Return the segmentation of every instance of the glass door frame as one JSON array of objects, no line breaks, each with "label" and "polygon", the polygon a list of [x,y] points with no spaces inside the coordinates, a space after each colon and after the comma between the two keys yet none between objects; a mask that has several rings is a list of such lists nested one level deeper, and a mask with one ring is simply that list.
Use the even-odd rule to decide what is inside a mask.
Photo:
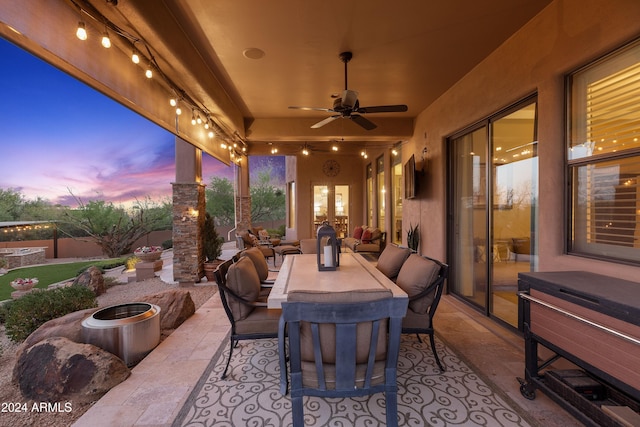
[{"label": "glass door frame", "polygon": [[[459,201],[455,200],[456,176],[455,158],[456,148],[453,141],[483,129],[486,133],[486,142],[483,154],[486,160],[486,166],[483,173],[484,177],[483,188],[486,208],[484,214],[484,220],[487,240],[485,245],[486,267],[486,288],[482,303],[476,302],[460,293],[452,292],[453,294],[479,309],[486,316],[495,319],[509,327],[515,327],[494,314],[493,305],[494,261],[494,230],[493,226],[494,216],[493,207],[495,174],[493,170],[493,123],[533,103],[536,104],[536,114],[534,130],[536,141],[538,124],[537,109],[539,105],[537,94],[533,94],[491,116],[447,137],[447,174],[448,178],[447,225],[447,257],[451,266],[449,273],[449,289],[454,285],[461,268],[455,265],[456,259],[456,205]],[[531,239],[532,269],[537,259],[537,222],[537,217],[532,219]],[[532,214],[537,216],[537,207],[532,205]]]}]

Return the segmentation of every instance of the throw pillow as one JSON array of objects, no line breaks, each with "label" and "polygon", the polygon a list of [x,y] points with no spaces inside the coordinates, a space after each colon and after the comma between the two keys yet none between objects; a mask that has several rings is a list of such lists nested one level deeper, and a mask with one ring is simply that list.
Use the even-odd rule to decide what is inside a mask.
[{"label": "throw pillow", "polygon": [[[421,292],[434,282],[438,275],[440,269],[439,265],[432,261],[415,254],[411,254],[403,264],[397,277],[396,284],[407,293],[410,299]],[[410,302],[408,307],[418,314],[425,314],[427,310],[433,301],[434,295],[432,294]]]},{"label": "throw pillow", "polygon": [[268,267],[265,256],[260,249],[256,247],[252,247],[242,252],[242,256],[245,257],[245,256],[251,259],[255,267],[259,277],[261,281],[266,280],[269,274]]},{"label": "throw pillow", "polygon": [[[241,257],[237,262],[230,266],[227,275],[227,286],[240,297],[250,302],[255,302],[259,297],[261,285],[259,277],[255,267],[250,258],[246,257]],[[253,311],[253,307],[245,304],[230,296],[227,299],[235,320],[243,320]]]},{"label": "throw pillow", "polygon": [[376,268],[392,280],[397,277],[402,266],[411,253],[410,249],[401,247],[394,245],[387,245],[380,255]]},{"label": "throw pillow", "polygon": [[371,243],[372,235],[372,233],[370,229],[368,229],[363,232],[362,237],[361,239],[363,244]]},{"label": "throw pillow", "polygon": [[353,238],[358,239],[358,240],[361,239],[363,232],[363,228],[359,226],[355,228],[353,234]]}]

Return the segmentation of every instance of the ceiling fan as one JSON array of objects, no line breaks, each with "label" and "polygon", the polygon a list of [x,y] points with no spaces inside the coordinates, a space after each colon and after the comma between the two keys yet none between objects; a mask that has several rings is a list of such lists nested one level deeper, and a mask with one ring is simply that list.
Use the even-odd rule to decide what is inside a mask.
[{"label": "ceiling fan", "polygon": [[348,89],[348,79],[347,64],[353,57],[352,52],[342,52],[339,56],[344,65],[345,81],[345,88],[340,97],[336,97],[331,108],[300,107],[296,106],[290,106],[289,109],[295,109],[319,111],[323,111],[333,113],[337,113],[311,126],[311,128],[319,128],[339,118],[348,118],[367,130],[371,130],[377,127],[374,123],[362,116],[362,114],[373,113],[398,112],[406,112],[409,108],[405,105],[386,105],[380,106],[360,107],[358,97],[358,92]]}]

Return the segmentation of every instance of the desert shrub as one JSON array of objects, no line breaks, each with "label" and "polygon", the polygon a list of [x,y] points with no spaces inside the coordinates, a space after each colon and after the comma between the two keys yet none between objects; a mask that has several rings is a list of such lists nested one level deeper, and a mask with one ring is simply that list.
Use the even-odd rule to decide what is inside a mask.
[{"label": "desert shrub", "polygon": [[63,316],[72,312],[89,308],[97,307],[96,297],[92,290],[81,286],[70,286],[51,290],[36,290],[25,295],[12,303],[7,313],[5,326],[7,335],[13,342],[21,342],[40,326],[49,320]]},{"label": "desert shrub", "polygon": [[136,267],[134,266],[141,261],[138,257],[134,256],[131,256],[127,258],[125,262],[125,269],[128,270],[132,270]]},{"label": "desert shrub", "polygon": [[0,324],[4,324],[6,321],[7,314],[10,307],[13,302],[13,300],[8,300],[1,304],[0,305]]},{"label": "desert shrub", "polygon": [[173,244],[172,239],[168,239],[168,240],[163,241],[161,245],[163,249],[164,250],[169,249],[173,247]]},{"label": "desert shrub", "polygon": [[119,284],[118,280],[115,277],[105,276],[103,278],[105,286],[106,289],[110,288]]}]

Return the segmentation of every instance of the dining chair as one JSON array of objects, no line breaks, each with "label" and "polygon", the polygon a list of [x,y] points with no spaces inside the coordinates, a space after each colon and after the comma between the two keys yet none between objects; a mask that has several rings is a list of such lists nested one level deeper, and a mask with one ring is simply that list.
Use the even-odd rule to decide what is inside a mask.
[{"label": "dining chair", "polygon": [[435,360],[441,372],[445,371],[436,351],[433,320],[437,308],[439,304],[448,273],[448,265],[430,257],[411,254],[403,264],[397,277],[396,284],[409,295],[409,304],[406,315],[402,323],[402,334],[415,334],[421,343],[420,333],[429,335],[430,343]]},{"label": "dining chair", "polygon": [[268,309],[266,302],[260,300],[261,286],[259,277],[254,265],[249,257],[240,257],[237,261],[230,259],[221,264],[215,271],[215,277],[223,307],[231,325],[229,354],[224,371],[221,378],[226,378],[234,347],[242,340],[249,340],[269,338],[276,338],[278,334],[278,324],[281,313],[280,309]]},{"label": "dining chair", "polygon": [[236,239],[237,245],[240,250],[244,249],[248,249],[252,247],[258,248],[263,254],[266,260],[270,257],[273,258],[274,264],[275,267],[275,253],[274,249],[272,245],[268,243],[264,244],[260,244],[260,240],[254,235],[253,235],[247,231],[242,231],[236,234]]},{"label": "dining chair", "polygon": [[395,281],[403,264],[412,252],[408,247],[401,247],[394,244],[390,244],[385,247],[379,257],[377,263],[376,268],[384,274],[390,279]]},{"label": "dining chair", "polygon": [[386,426],[397,426],[397,369],[402,323],[407,307],[407,298],[392,298],[389,290],[376,289],[371,291],[361,290],[354,292],[290,292],[287,301],[283,303],[278,336],[281,378],[281,393],[286,394],[288,385],[285,347],[285,331],[288,335],[288,356],[291,380],[292,419],[294,427],[304,427],[303,396],[330,397],[353,397],[384,393],[386,410]]}]

